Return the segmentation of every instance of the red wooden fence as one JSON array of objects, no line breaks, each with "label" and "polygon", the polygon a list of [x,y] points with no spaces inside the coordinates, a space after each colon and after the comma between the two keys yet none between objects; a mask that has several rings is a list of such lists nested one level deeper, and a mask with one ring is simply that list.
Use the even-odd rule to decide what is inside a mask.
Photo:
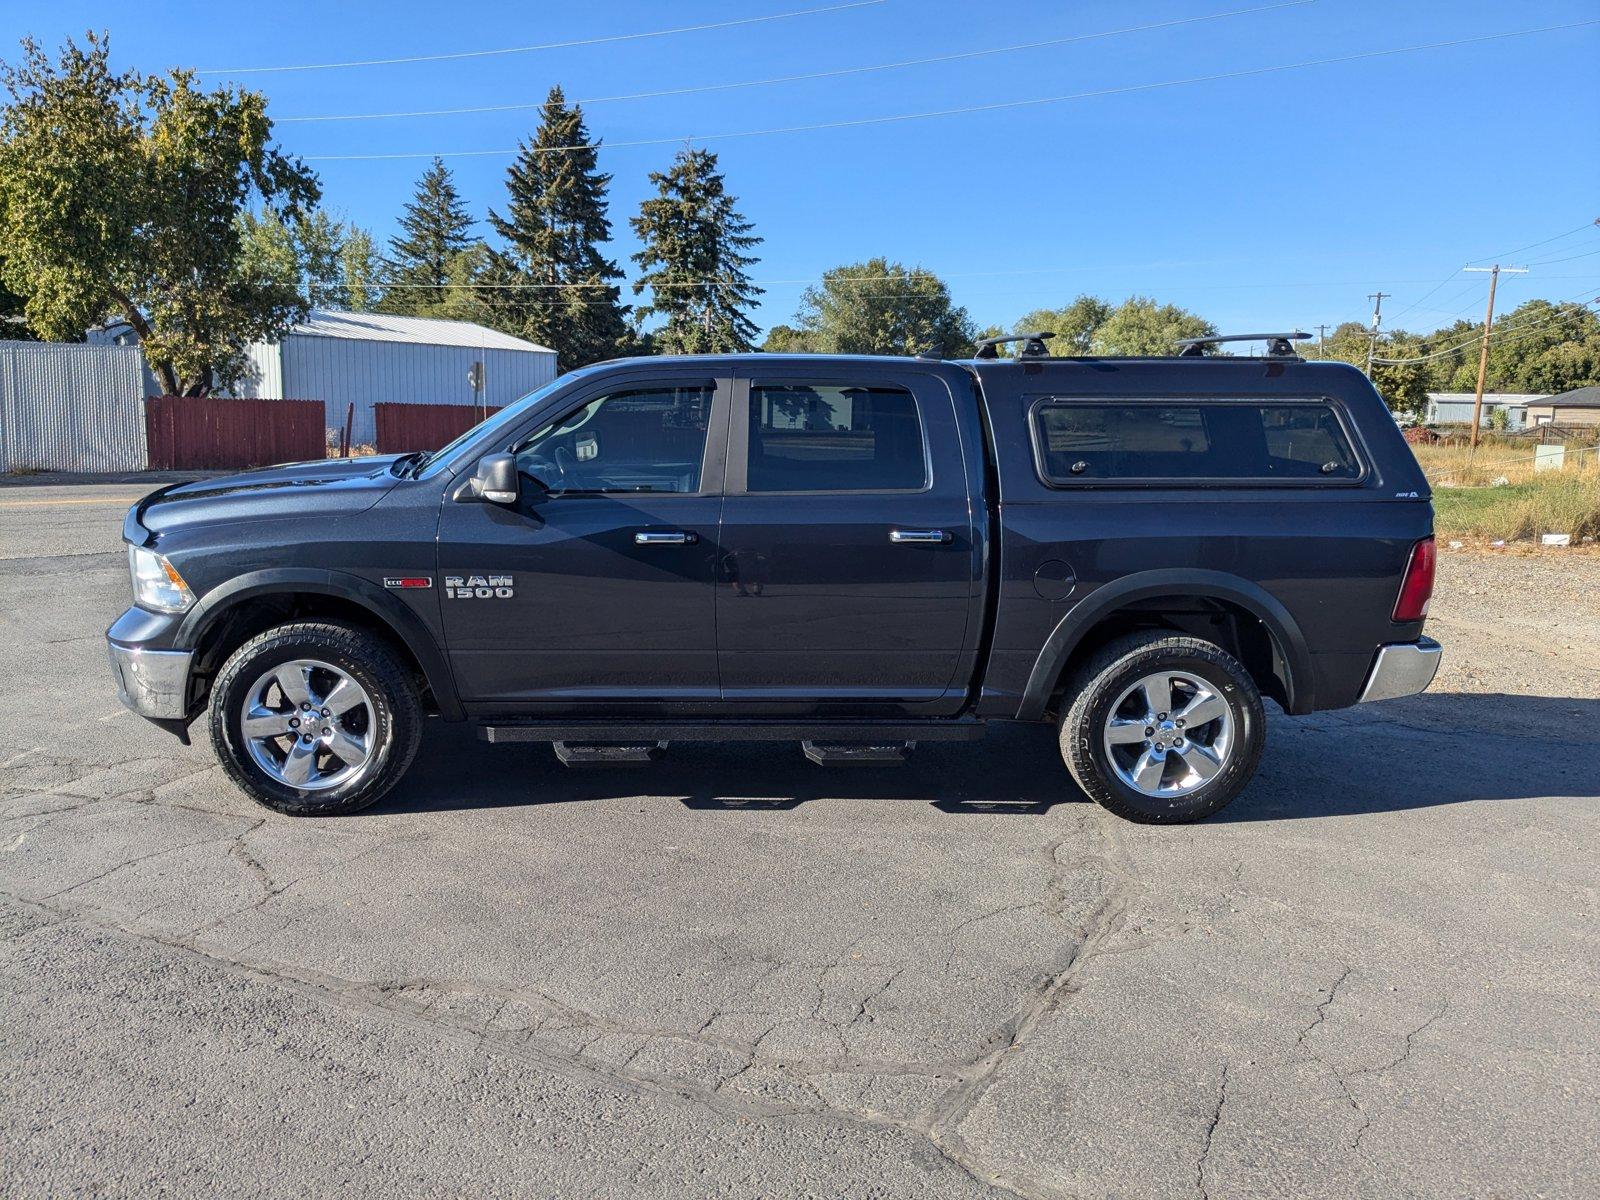
[{"label": "red wooden fence", "polygon": [[321,458],[327,455],[325,406],[322,401],[305,400],[166,397],[149,397],[145,403],[149,466],[152,470],[180,470],[249,467]]},{"label": "red wooden fence", "polygon": [[380,402],[374,405],[376,433],[375,448],[381,454],[410,452],[420,450],[437,450],[489,415],[499,411],[498,407]]}]

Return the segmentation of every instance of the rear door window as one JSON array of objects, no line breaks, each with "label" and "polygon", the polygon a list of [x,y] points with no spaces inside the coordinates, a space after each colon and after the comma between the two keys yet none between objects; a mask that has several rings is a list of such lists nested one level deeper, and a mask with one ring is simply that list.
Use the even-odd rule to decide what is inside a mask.
[{"label": "rear door window", "polygon": [[1363,470],[1346,429],[1331,405],[1321,402],[1280,402],[1161,400],[1045,400],[1034,407],[1033,422],[1039,473],[1045,482],[1056,485],[1116,481],[1237,481],[1253,483],[1347,483],[1359,480]]},{"label": "rear door window", "polygon": [[750,388],[748,434],[748,492],[882,491],[920,490],[928,486],[927,450],[917,402],[910,391],[898,387],[789,384],[757,384]]}]

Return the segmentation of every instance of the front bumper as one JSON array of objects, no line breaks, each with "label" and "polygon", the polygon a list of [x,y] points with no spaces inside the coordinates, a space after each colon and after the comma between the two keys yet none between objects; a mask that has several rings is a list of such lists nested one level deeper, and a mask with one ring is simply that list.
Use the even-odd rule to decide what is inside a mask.
[{"label": "front bumper", "polygon": [[120,700],[132,711],[148,719],[182,721],[187,717],[190,674],[194,655],[192,651],[157,650],[125,645],[107,637],[108,652]]},{"label": "front bumper", "polygon": [[1424,637],[1413,643],[1396,643],[1381,646],[1358,702],[1378,701],[1412,695],[1422,692],[1430,685],[1438,669],[1442,656],[1442,647],[1437,641]]}]

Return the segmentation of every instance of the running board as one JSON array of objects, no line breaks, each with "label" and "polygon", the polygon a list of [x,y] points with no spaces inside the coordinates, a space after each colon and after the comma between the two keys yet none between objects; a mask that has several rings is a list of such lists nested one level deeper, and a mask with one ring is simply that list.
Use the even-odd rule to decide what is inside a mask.
[{"label": "running board", "polygon": [[806,740],[801,743],[806,758],[816,765],[872,765],[901,764],[906,762],[910,751],[915,748],[916,742],[910,741],[876,744],[871,743]]},{"label": "running board", "polygon": [[807,721],[743,719],[725,720],[546,720],[479,722],[479,736],[490,743],[555,742],[584,745],[608,742],[634,744],[676,741],[773,741],[812,742],[830,746],[846,743],[880,746],[922,741],[969,741],[983,738],[987,724],[972,718],[922,721],[885,721],[863,720]]},{"label": "running board", "polygon": [[647,764],[654,761],[667,746],[667,741],[623,743],[591,743],[557,740],[553,745],[556,756],[562,764],[569,767]]}]

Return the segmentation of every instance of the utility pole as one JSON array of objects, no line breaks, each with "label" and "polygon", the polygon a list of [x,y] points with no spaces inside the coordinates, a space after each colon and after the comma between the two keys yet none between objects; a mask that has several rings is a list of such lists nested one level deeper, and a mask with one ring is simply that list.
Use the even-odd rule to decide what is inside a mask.
[{"label": "utility pole", "polygon": [[1497,263],[1490,268],[1464,267],[1464,271],[1489,273],[1491,277],[1484,326],[1481,341],[1479,366],[1476,385],[1475,398],[1469,444],[1469,451],[1475,451],[1479,441],[1483,399],[1496,290],[1499,275],[1503,270],[1507,273],[1528,273],[1526,268],[1502,267]]},{"label": "utility pole", "polygon": [[1381,304],[1383,299],[1389,298],[1393,295],[1380,292],[1367,296],[1367,298],[1374,301],[1375,305],[1369,339],[1369,348],[1366,365],[1365,372],[1370,380],[1372,374],[1376,343],[1379,333],[1381,318]]},{"label": "utility pole", "polygon": [[1328,327],[1326,323],[1316,325],[1318,332],[1318,348],[1319,354],[1325,354],[1325,334]]}]

